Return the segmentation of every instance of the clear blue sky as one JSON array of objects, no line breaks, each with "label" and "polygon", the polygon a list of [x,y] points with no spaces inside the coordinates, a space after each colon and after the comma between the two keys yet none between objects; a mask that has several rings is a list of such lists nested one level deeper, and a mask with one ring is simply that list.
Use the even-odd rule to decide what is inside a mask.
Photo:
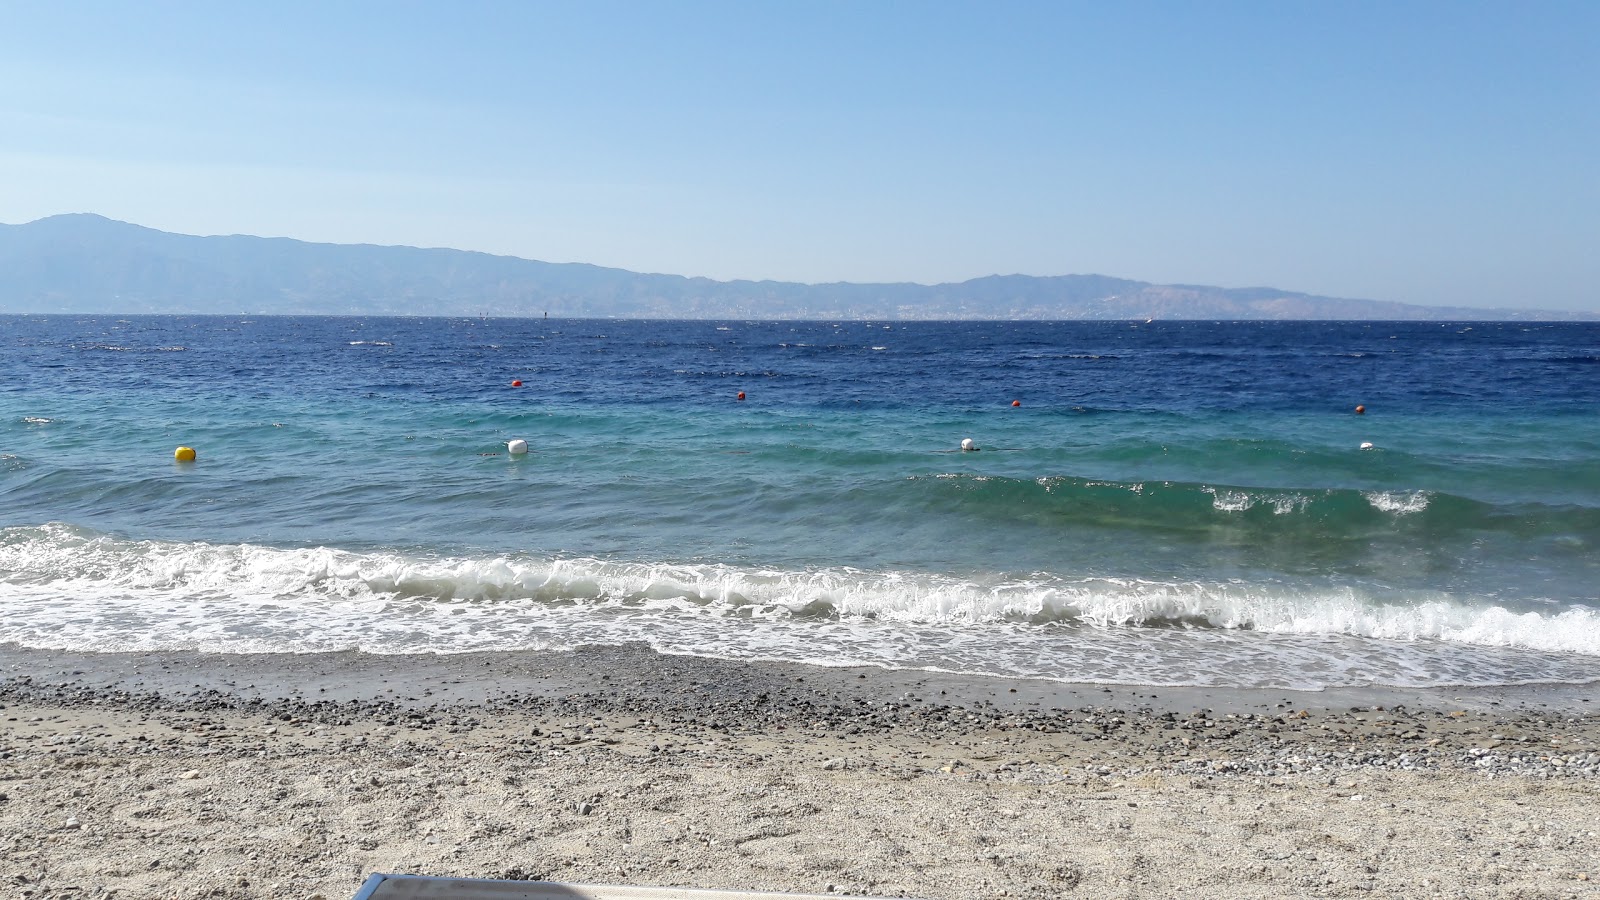
[{"label": "clear blue sky", "polygon": [[92,3],[0,1],[0,223],[84,210],[175,232],[277,235],[320,241],[441,246],[719,278],[944,282],[997,273],[1098,273],[1153,281],[1277,287],[1330,295],[1434,304],[1600,310],[1600,2],[1290,3],[599,3]]}]

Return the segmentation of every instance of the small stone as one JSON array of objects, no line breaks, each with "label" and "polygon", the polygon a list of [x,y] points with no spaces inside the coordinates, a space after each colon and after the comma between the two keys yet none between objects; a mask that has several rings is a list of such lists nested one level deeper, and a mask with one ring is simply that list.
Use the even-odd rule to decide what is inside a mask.
[{"label": "small stone", "polygon": [[64,824],[67,829],[76,829],[81,828],[81,824],[75,816],[68,816]]},{"label": "small stone", "polygon": [[822,769],[831,771],[845,768],[847,764],[845,759],[841,758],[832,758],[823,763]]},{"label": "small stone", "polygon": [[192,769],[181,773],[178,777],[183,780],[194,780],[201,777],[200,770]]}]

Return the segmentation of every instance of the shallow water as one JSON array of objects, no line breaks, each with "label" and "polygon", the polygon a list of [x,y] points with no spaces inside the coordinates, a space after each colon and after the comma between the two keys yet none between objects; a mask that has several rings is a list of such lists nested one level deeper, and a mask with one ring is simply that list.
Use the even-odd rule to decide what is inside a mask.
[{"label": "shallow water", "polygon": [[[0,317],[0,639],[37,647],[442,652],[645,641],[665,652],[1146,684],[1276,685],[1572,683],[1600,679],[1600,326],[1589,324],[1279,323],[762,323],[308,318]],[[193,465],[171,460],[179,443],[200,451]],[[527,457],[505,453],[513,437],[533,445]],[[967,436],[984,450],[957,452]]]}]

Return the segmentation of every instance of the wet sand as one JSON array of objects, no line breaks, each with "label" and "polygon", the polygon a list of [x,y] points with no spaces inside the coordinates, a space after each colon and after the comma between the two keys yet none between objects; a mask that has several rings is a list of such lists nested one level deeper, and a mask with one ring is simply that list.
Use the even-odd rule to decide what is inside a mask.
[{"label": "wet sand", "polygon": [[428,657],[61,653],[0,646],[0,884],[17,897],[349,897],[371,871],[915,897],[1229,896],[1600,897],[1600,724],[1592,687],[1300,692],[1095,686],[663,657],[637,646],[565,654],[474,654]]}]

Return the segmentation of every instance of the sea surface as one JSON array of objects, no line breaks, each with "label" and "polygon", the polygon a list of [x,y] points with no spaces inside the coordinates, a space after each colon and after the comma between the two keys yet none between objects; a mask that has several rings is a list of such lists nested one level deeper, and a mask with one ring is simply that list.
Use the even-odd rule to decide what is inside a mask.
[{"label": "sea surface", "polygon": [[[1151,685],[1275,686],[1572,684],[1600,680],[1600,324],[1107,322],[1042,323],[688,322],[410,318],[0,316],[0,641],[41,648],[420,654],[644,642],[666,653]],[[195,463],[175,462],[177,445],[196,448]]]}]

